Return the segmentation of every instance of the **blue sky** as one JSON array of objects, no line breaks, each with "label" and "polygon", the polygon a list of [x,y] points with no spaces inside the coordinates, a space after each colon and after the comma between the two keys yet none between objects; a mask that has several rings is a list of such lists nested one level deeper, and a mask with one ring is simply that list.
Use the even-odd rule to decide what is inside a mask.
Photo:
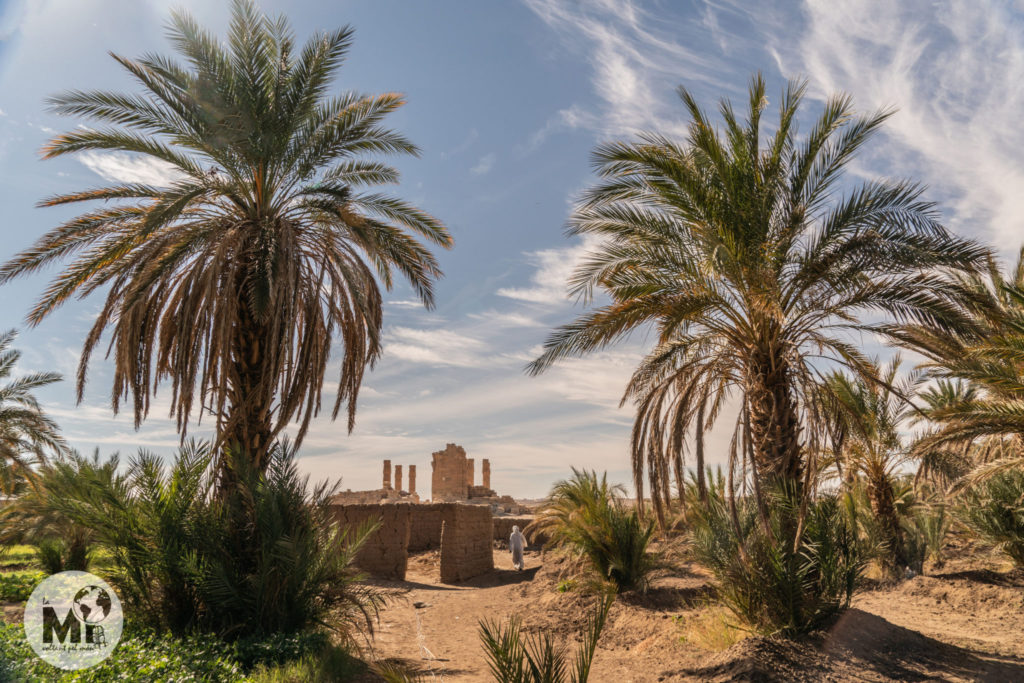
[{"label": "blue sky", "polygon": [[[711,108],[720,96],[742,99],[751,72],[763,70],[775,95],[789,76],[809,79],[811,113],[829,91],[848,90],[863,111],[894,105],[900,111],[853,168],[854,176],[913,176],[925,181],[952,229],[992,241],[1006,254],[1024,242],[1024,125],[1024,29],[1024,3],[973,1],[746,3],[723,0],[656,2],[533,0],[495,2],[263,1],[267,13],[287,13],[299,35],[352,23],[356,41],[338,82],[338,89],[404,92],[410,103],[390,121],[423,148],[422,158],[399,160],[403,181],[395,191],[446,221],[456,238],[455,250],[439,255],[447,277],[439,284],[436,311],[423,311],[403,286],[387,295],[385,357],[364,384],[355,433],[347,435],[343,424],[319,419],[307,438],[299,464],[315,478],[342,478],[346,489],[378,487],[381,459],[418,466],[421,492],[428,487],[430,452],[457,441],[475,458],[491,458],[495,488],[517,496],[539,496],[572,465],[607,469],[616,480],[626,481],[630,411],[616,406],[630,368],[648,342],[641,334],[604,353],[565,364],[537,379],[521,372],[551,328],[579,311],[565,295],[565,278],[588,247],[561,232],[575,194],[592,180],[588,154],[595,142],[649,128],[677,134],[686,125],[673,88],[683,83]],[[105,153],[42,163],[37,152],[49,135],[76,124],[47,114],[43,99],[67,88],[130,87],[107,51],[130,56],[168,49],[162,29],[171,6],[185,8],[221,34],[227,22],[227,3],[205,1],[33,0],[0,3],[0,206],[0,256],[6,259],[70,213],[32,208],[42,196],[132,177],[159,178],[164,169],[137,159]],[[113,416],[109,406],[109,369],[102,362],[93,364],[85,402],[76,408],[70,380],[39,393],[75,447],[132,453],[139,445],[168,454],[178,441],[161,392],[145,425],[136,433],[130,415]],[[37,328],[20,335],[24,370],[56,369],[73,378],[81,340],[99,306],[97,299],[69,304]],[[0,326],[23,327],[22,321],[45,276],[7,284],[0,292]],[[712,463],[724,460],[724,434],[711,442]]]}]

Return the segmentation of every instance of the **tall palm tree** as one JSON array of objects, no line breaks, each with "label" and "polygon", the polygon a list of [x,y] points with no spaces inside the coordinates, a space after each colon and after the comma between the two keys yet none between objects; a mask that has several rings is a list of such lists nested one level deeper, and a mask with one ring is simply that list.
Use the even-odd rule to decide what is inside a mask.
[{"label": "tall palm tree", "polygon": [[51,99],[54,111],[100,122],[55,137],[43,150],[45,159],[89,150],[130,152],[169,169],[166,183],[126,182],[45,199],[41,206],[105,202],[54,229],[0,268],[0,283],[33,272],[55,260],[69,262],[27,316],[36,325],[73,295],[84,296],[106,289],[106,301],[85,341],[76,384],[80,401],[92,353],[106,332],[114,358],[113,408],[130,399],[137,427],[145,419],[159,383],[170,384],[172,412],[183,438],[190,420],[212,412],[221,444],[238,449],[257,467],[265,466],[271,444],[291,420],[298,422],[297,443],[321,407],[321,390],[333,342],[342,341],[339,384],[332,415],[346,402],[351,431],[363,372],[381,355],[382,286],[391,288],[396,271],[407,280],[428,308],[433,304],[432,282],[441,275],[436,259],[422,241],[450,248],[452,240],[441,222],[397,198],[360,188],[397,181],[397,170],[365,155],[418,154],[410,140],[382,126],[383,118],[405,103],[399,94],[329,96],[332,81],[350,45],[352,28],[316,34],[299,50],[285,18],[268,19],[248,0],[235,0],[227,42],[223,44],[185,13],[173,13],[168,34],[183,61],[153,54],[140,59],[114,58],[141,86],[141,93],[72,91]]},{"label": "tall palm tree", "polygon": [[11,330],[0,335],[0,493],[11,494],[24,487],[24,482],[32,479],[33,465],[46,460],[47,456],[65,452],[67,447],[55,423],[42,409],[34,395],[35,390],[62,380],[62,376],[53,372],[37,372],[12,380],[11,375],[21,356],[21,352],[11,348],[17,332]]},{"label": "tall palm tree", "polygon": [[908,562],[902,527],[896,504],[897,500],[896,489],[893,484],[901,466],[910,460],[911,455],[900,432],[919,415],[919,408],[911,402],[923,383],[923,373],[913,372],[903,377],[899,377],[900,359],[898,355],[878,369],[877,382],[839,371],[831,372],[821,384],[819,397],[827,420],[835,423],[829,432],[833,437],[832,449],[836,471],[848,486],[858,479],[863,480],[870,505],[886,544],[890,564],[900,571]]},{"label": "tall palm tree", "polygon": [[1004,466],[1024,464],[1020,446],[1024,436],[1024,251],[1022,247],[1015,265],[1004,275],[996,259],[990,259],[985,272],[970,274],[952,272],[947,274],[941,290],[953,295],[960,322],[951,331],[928,320],[886,327],[885,331],[898,343],[925,356],[924,369],[940,383],[926,395],[926,416],[937,426],[914,446],[921,456],[935,459],[952,449],[971,455],[971,460],[993,472]]},{"label": "tall palm tree", "polygon": [[[559,360],[604,348],[637,328],[654,327],[658,341],[625,395],[643,402],[651,389],[670,381],[681,406],[662,415],[660,433],[669,437],[686,424],[676,416],[696,414],[694,407],[738,392],[742,406],[736,426],[761,477],[799,483],[803,474],[805,424],[814,417],[808,399],[818,381],[814,360],[823,356],[864,375],[871,366],[846,332],[872,328],[857,316],[890,316],[898,320],[946,321],[948,303],[921,295],[940,281],[932,270],[941,266],[969,270],[981,264],[987,252],[980,244],[951,235],[940,223],[933,205],[922,199],[922,187],[906,181],[873,181],[844,187],[844,171],[853,157],[889,116],[888,111],[857,118],[848,95],[832,96],[805,136],[797,137],[796,120],[806,85],[792,81],[782,94],[774,134],[762,131],[762,115],[768,105],[761,75],[752,78],[746,120],[740,120],[728,100],[719,109],[724,126],[719,129],[686,89],[678,91],[692,121],[686,139],[677,141],[656,133],[643,133],[636,142],[617,141],[599,145],[593,159],[600,181],[585,193],[570,220],[570,235],[595,235],[603,240],[570,280],[571,291],[587,304],[600,289],[612,300],[552,333],[530,371],[537,374]],[[634,479],[641,496],[643,455],[634,451]]]}]

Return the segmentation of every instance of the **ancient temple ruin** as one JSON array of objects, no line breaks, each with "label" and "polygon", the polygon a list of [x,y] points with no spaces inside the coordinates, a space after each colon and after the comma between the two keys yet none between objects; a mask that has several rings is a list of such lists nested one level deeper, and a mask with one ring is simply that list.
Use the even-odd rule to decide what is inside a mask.
[{"label": "ancient temple ruin", "polygon": [[403,465],[394,465],[394,476],[392,480],[392,460],[383,460],[383,476],[381,488],[367,491],[346,491],[336,494],[332,500],[335,504],[375,504],[385,502],[406,502],[419,503],[420,499],[416,491],[416,465],[408,465],[408,489],[403,488]]},{"label": "ancient temple ruin", "polygon": [[[491,467],[488,458],[481,461],[481,485],[475,484],[475,459],[467,457],[464,447],[449,442],[444,450],[432,453],[431,503],[456,502],[490,505],[495,514],[521,514],[525,510],[510,496],[499,496],[491,487]],[[422,502],[416,490],[416,466],[409,464],[407,486],[403,487],[403,464],[392,465],[392,460],[383,460],[382,488],[366,491],[345,491],[334,496],[333,503],[346,505],[408,502],[415,503]]]},{"label": "ancient temple ruin", "polygon": [[496,497],[496,493],[490,487],[490,464],[488,459],[481,460],[482,486],[474,486],[474,475],[475,461],[471,458],[467,458],[465,450],[459,445],[448,443],[445,450],[432,453],[432,484],[431,499],[435,502],[465,501],[474,498]]}]

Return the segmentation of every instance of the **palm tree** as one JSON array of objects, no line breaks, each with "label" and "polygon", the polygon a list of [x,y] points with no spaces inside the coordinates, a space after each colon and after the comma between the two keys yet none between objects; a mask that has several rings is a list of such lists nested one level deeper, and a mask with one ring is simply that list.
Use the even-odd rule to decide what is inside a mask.
[{"label": "palm tree", "polygon": [[833,437],[833,463],[837,473],[847,486],[852,486],[857,478],[863,478],[869,502],[887,548],[888,559],[895,569],[901,570],[908,562],[903,532],[897,508],[897,493],[893,483],[901,467],[910,460],[910,453],[903,441],[901,430],[919,414],[919,408],[911,402],[924,380],[920,371],[899,378],[900,359],[898,355],[876,372],[879,381],[871,381],[839,371],[830,372],[821,385],[819,399],[823,405],[822,411],[833,424],[829,432]]},{"label": "palm tree", "polygon": [[453,242],[441,222],[398,198],[360,188],[397,181],[398,171],[365,155],[417,154],[417,148],[403,136],[382,126],[383,118],[405,103],[399,94],[328,96],[332,81],[352,41],[352,28],[316,34],[299,50],[286,20],[264,17],[250,0],[235,0],[226,45],[183,13],[173,13],[168,35],[184,61],[158,56],[114,59],[142,86],[140,94],[71,91],[50,100],[56,113],[87,117],[103,125],[78,128],[55,138],[42,150],[46,159],[89,150],[130,152],[168,169],[166,184],[129,182],[47,198],[41,206],[105,202],[54,229],[0,268],[0,283],[33,272],[55,260],[69,262],[28,315],[28,322],[37,325],[69,298],[107,290],[105,303],[86,339],[76,382],[81,401],[90,359],[103,334],[108,332],[114,357],[113,410],[130,399],[137,428],[146,416],[159,383],[170,383],[172,414],[183,437],[191,419],[212,412],[220,444],[236,447],[257,467],[264,468],[271,445],[291,420],[298,422],[297,443],[321,408],[321,391],[333,343],[341,340],[340,378],[332,416],[346,403],[349,430],[353,429],[359,388],[365,371],[381,354],[382,286],[390,289],[396,272],[405,278],[428,308],[433,304],[433,282],[441,274],[436,259],[421,240],[448,248]]},{"label": "palm tree", "polygon": [[62,376],[53,372],[37,372],[12,380],[11,375],[22,354],[11,346],[17,334],[13,329],[0,335],[0,424],[0,492],[9,495],[24,487],[24,483],[33,479],[33,465],[44,462],[47,456],[65,452],[67,447],[55,423],[42,409],[33,393],[38,389],[62,380]]},{"label": "palm tree", "polygon": [[[658,417],[669,454],[696,407],[738,393],[741,405],[735,429],[760,478],[799,483],[804,474],[805,440],[814,436],[814,408],[808,400],[817,384],[816,359],[827,358],[860,374],[870,374],[870,364],[845,332],[873,328],[857,316],[890,316],[899,321],[928,320],[945,323],[949,304],[923,293],[941,281],[932,269],[942,267],[969,270],[981,265],[988,251],[978,243],[951,235],[939,222],[933,204],[922,199],[922,187],[906,181],[870,181],[841,192],[845,167],[890,114],[855,117],[848,95],[832,96],[805,137],[797,138],[796,119],[806,85],[791,81],[781,96],[776,132],[764,136],[760,119],[768,104],[762,76],[752,78],[745,121],[740,121],[728,100],[719,106],[724,128],[719,130],[686,89],[678,90],[692,121],[685,141],[676,141],[656,133],[644,133],[635,142],[615,141],[598,146],[593,161],[601,181],[585,193],[570,219],[570,235],[595,235],[603,241],[578,269],[570,283],[572,293],[588,304],[600,289],[612,300],[554,332],[529,370],[536,375],[561,359],[602,349],[637,328],[654,327],[658,343],[637,371],[625,397],[641,402],[662,385],[679,403]],[[634,480],[642,498],[643,453],[633,450]],[[702,428],[710,428],[710,408]]]},{"label": "palm tree", "polygon": [[947,273],[941,289],[952,294],[960,321],[951,331],[928,320],[889,326],[885,330],[896,342],[926,357],[923,367],[929,375],[938,379],[936,386],[925,395],[927,419],[938,426],[917,442],[915,448],[921,457],[933,461],[937,470],[945,463],[950,474],[955,472],[958,459],[962,470],[964,456],[975,465],[982,465],[990,475],[1009,466],[1020,466],[1024,461],[1019,447],[1024,440],[1024,251],[1022,247],[1014,267],[1005,275],[993,257],[983,273]]}]

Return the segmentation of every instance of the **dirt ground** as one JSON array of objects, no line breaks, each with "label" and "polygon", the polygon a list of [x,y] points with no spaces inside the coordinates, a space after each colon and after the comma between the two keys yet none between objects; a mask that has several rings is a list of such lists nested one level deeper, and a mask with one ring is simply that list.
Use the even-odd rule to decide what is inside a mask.
[{"label": "dirt ground", "polygon": [[[858,595],[852,608],[826,632],[799,644],[751,636],[721,650],[707,644],[707,639],[693,638],[694,628],[709,612],[709,580],[698,568],[684,563],[670,576],[659,578],[646,596],[632,600],[620,598],[613,607],[593,665],[592,683],[666,681],[1024,681],[1024,573],[1014,571],[993,556],[962,548],[946,566],[895,585],[879,586]],[[397,598],[384,610],[373,647],[376,657],[401,659],[428,672],[427,680],[462,682],[491,680],[477,631],[481,618],[503,622],[511,615],[520,616],[528,633],[551,632],[574,648],[594,602],[576,590],[557,590],[565,578],[564,565],[549,555],[528,551],[526,571],[513,571],[507,550],[495,550],[495,572],[461,584],[440,584],[437,552],[426,552],[412,557],[406,582],[380,582]]]}]

